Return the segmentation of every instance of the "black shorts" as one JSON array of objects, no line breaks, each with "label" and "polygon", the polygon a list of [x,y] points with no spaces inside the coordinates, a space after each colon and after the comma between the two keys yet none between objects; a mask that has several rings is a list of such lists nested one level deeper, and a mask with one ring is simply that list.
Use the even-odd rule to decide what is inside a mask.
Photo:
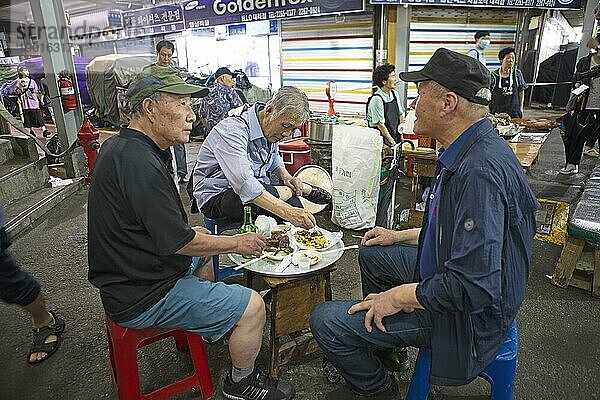
[{"label": "black shorts", "polygon": [[23,110],[24,126],[29,128],[36,127],[40,127],[44,126],[43,114],[40,108],[35,110]]},{"label": "black shorts", "polygon": [[[212,197],[201,207],[201,211],[204,216],[213,219],[219,219],[224,218],[233,221],[243,221],[243,211],[244,205],[239,196],[230,188],[223,192]],[[274,218],[281,224],[281,218],[253,204],[249,204],[252,209],[253,218],[260,214],[270,216]],[[297,196],[292,196],[286,203],[298,208],[303,208],[302,204]],[[264,187],[272,196],[279,198],[279,194],[274,186],[262,183]]]},{"label": "black shorts", "polygon": [[41,289],[39,283],[30,275],[19,268],[12,256],[8,253],[7,249],[11,243],[9,235],[3,227],[0,231],[0,299],[10,304],[16,304],[20,306],[25,306],[31,304],[38,296]]}]

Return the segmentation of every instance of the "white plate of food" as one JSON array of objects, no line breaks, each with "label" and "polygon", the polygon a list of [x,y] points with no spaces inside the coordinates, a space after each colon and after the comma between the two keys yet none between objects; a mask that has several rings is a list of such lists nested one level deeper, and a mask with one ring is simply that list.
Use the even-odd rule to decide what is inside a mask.
[{"label": "white plate of food", "polygon": [[331,232],[321,228],[314,228],[307,230],[299,228],[292,228],[289,234],[291,246],[301,250],[312,250],[323,251],[328,249],[335,245],[342,239],[343,233],[341,232]]},{"label": "white plate of food", "polygon": [[297,265],[301,264],[304,257],[309,259],[310,266],[314,266],[321,260],[323,256],[319,252],[315,250],[300,250],[293,253],[292,258],[292,262]]},{"label": "white plate of food", "polygon": [[[296,252],[289,256],[291,259],[295,258],[296,254],[305,251],[311,254],[317,253],[320,257],[320,259],[315,258],[310,260],[311,263],[317,260],[315,264],[309,264],[309,268],[301,268],[298,264],[290,263],[286,263],[285,259],[280,261],[264,258],[256,262],[245,267],[245,269],[259,274],[268,276],[287,277],[298,276],[314,272],[327,267],[336,262],[344,254],[344,250],[341,250],[344,246],[343,240],[339,240],[327,253],[322,254],[316,251],[306,250],[296,250]],[[239,254],[231,253],[227,255],[235,264],[240,265],[248,261],[250,261]],[[334,250],[341,249],[338,251]]]},{"label": "white plate of food", "polygon": [[286,230],[275,230],[274,228],[271,233],[270,237],[265,241],[267,241],[265,249],[262,254],[267,256],[266,258],[277,261],[282,261],[287,255],[292,254],[294,250],[291,246],[290,239],[288,235]]}]

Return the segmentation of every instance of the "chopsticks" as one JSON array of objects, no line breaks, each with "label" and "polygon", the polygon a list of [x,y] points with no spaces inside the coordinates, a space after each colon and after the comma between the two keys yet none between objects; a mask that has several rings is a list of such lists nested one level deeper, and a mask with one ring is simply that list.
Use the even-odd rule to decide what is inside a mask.
[{"label": "chopsticks", "polygon": [[260,260],[265,259],[263,258],[267,257],[267,254],[264,254],[259,257],[244,263],[239,265],[235,267],[233,267],[234,270],[238,270],[244,268],[257,262]]},{"label": "chopsticks", "polygon": [[[267,257],[267,254],[264,254],[259,257],[239,265],[232,268],[236,271],[251,265]],[[341,248],[333,249],[318,253],[321,254],[321,255],[341,251],[360,248],[359,247],[359,245],[349,245],[351,246],[346,246]]]},{"label": "chopsticks", "polygon": [[328,250],[327,251],[319,252],[321,255],[325,254],[332,253],[345,250],[355,249],[359,248],[359,245],[349,245],[351,246],[346,246],[341,248]]}]

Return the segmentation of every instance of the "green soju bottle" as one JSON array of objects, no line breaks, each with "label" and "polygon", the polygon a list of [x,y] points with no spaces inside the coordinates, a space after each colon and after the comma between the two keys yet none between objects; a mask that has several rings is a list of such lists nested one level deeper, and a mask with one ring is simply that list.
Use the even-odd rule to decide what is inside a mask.
[{"label": "green soju bottle", "polygon": [[[251,207],[249,206],[244,206],[244,219],[243,224],[240,228],[238,233],[258,232],[258,228],[257,227],[253,222],[252,218]],[[253,256],[249,255],[243,255],[244,258],[253,258]]]}]

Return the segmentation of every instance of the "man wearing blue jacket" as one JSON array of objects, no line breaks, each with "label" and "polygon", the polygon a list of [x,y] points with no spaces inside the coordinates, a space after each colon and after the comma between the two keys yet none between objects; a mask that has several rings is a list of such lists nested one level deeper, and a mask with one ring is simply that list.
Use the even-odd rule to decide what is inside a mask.
[{"label": "man wearing blue jacket", "polygon": [[400,73],[401,80],[417,82],[419,95],[416,105],[415,133],[437,139],[442,145],[433,182],[427,200],[422,229],[392,231],[377,227],[366,233],[359,255],[364,300],[327,302],[315,309],[311,318],[311,328],[325,355],[345,378],[347,385],[327,395],[326,399],[394,399],[398,394],[398,385],[387,373],[374,351],[409,346],[430,348],[432,356],[430,383],[440,385],[462,385],[468,383],[493,362],[524,298],[535,228],[534,212],[539,205],[514,154],[486,117],[491,94],[489,90],[490,74],[481,63],[467,56],[445,49],[438,49],[421,71]]}]

